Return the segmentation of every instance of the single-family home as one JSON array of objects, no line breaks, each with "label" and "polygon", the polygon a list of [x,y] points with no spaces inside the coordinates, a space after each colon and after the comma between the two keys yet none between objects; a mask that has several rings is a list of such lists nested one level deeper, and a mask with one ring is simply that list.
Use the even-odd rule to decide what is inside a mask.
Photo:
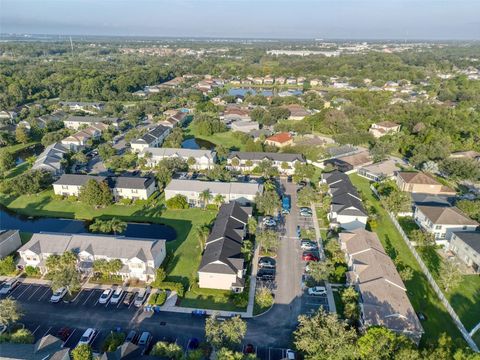
[{"label": "single-family home", "polygon": [[401,335],[407,336],[418,345],[424,331],[413,307],[406,293],[406,288],[398,273],[392,260],[386,253],[377,235],[364,229],[358,229],[339,233],[341,248],[345,253],[349,271],[347,275],[347,283],[355,287],[360,294],[360,316],[363,329],[373,326],[383,326]]},{"label": "single-family home", "polygon": [[265,144],[268,145],[274,146],[280,148],[287,146],[293,145],[293,139],[292,135],[288,132],[283,132],[275,134],[269,137],[265,140]]},{"label": "single-family home", "polygon": [[454,231],[449,240],[448,249],[454,253],[458,259],[459,259],[468,266],[476,273],[480,273],[480,231],[466,231],[458,232]]},{"label": "single-family home", "polygon": [[397,172],[396,182],[399,190],[414,193],[421,193],[439,195],[455,195],[456,193],[453,189],[441,184],[430,175],[422,172]]},{"label": "single-family home", "polygon": [[188,202],[191,206],[202,206],[206,205],[204,200],[201,194],[205,191],[209,191],[212,199],[208,202],[212,203],[216,196],[219,195],[223,196],[223,202],[227,202],[236,201],[243,205],[249,205],[255,202],[255,195],[263,193],[263,185],[257,183],[204,181],[196,180],[188,180],[174,179],[165,187],[165,199],[167,200],[177,195],[182,195],[186,197]]},{"label": "single-family home", "polygon": [[0,111],[0,121],[5,122],[10,122],[16,118],[17,117],[17,113],[13,111],[9,111],[3,110],[4,111]]},{"label": "single-family home", "polygon": [[22,245],[21,240],[19,233],[19,230],[0,230],[0,259],[2,259],[15,251]]},{"label": "single-family home", "polygon": [[424,230],[434,235],[436,243],[440,245],[447,245],[447,241],[451,236],[451,232],[471,231],[475,231],[480,224],[470,218],[460,211],[457,207],[443,206],[426,206],[421,205],[415,206],[414,215],[414,219],[418,226]]},{"label": "single-family home", "polygon": [[380,162],[365,166],[360,167],[357,172],[358,175],[368,179],[372,181],[377,182],[387,179],[393,178],[395,176],[396,172],[400,170],[400,166],[406,164],[399,159],[392,158]]},{"label": "single-family home", "polygon": [[392,134],[400,132],[401,125],[398,124],[390,121],[385,121],[381,122],[372,124],[369,130],[369,131],[375,138],[379,138],[385,135]]},{"label": "single-family home", "polygon": [[13,343],[5,342],[1,344],[0,355],[2,359],[15,360],[71,360],[70,353],[70,348],[64,346],[64,341],[50,334],[42,336],[38,341],[33,344],[23,343]]},{"label": "single-family home", "polygon": [[251,121],[250,113],[249,109],[245,107],[241,107],[234,105],[228,105],[223,114],[221,117],[226,124],[230,124],[231,122],[238,121]]},{"label": "single-family home", "polygon": [[237,131],[245,133],[249,133],[252,131],[259,130],[259,125],[257,122],[253,121],[234,121],[230,123],[229,128],[233,131]]},{"label": "single-family home", "polygon": [[198,270],[199,284],[200,288],[231,290],[238,293],[243,291],[245,286],[245,263],[242,251],[243,241],[247,234],[248,213],[243,210],[239,203],[234,202],[222,205],[216,218],[211,232],[206,242],[200,265]]},{"label": "single-family home", "polygon": [[93,102],[59,102],[60,106],[68,108],[71,111],[82,111],[92,113],[103,110],[104,106],[104,104],[103,103]]},{"label": "single-family home", "polygon": [[198,170],[203,170],[212,168],[215,164],[217,160],[216,152],[212,150],[200,149],[169,148],[151,148],[149,147],[144,149],[139,153],[139,157],[145,157],[147,160],[147,166],[154,167],[158,165],[160,161],[166,158],[180,158],[189,163],[189,167]]},{"label": "single-family home", "polygon": [[322,86],[322,81],[316,78],[315,79],[311,79],[310,82],[310,86],[314,87],[318,86]]},{"label": "single-family home", "polygon": [[283,106],[285,108],[289,110],[290,112],[289,120],[302,120],[307,116],[311,114],[311,112],[301,105],[297,104],[292,104]]},{"label": "single-family home", "polygon": [[296,85],[297,83],[297,79],[292,77],[290,77],[286,79],[285,83],[288,85]]},{"label": "single-family home", "polygon": [[274,78],[269,75],[268,75],[266,76],[265,76],[263,80],[263,84],[267,85],[271,85],[274,84]]},{"label": "single-family home", "polygon": [[41,154],[37,158],[32,168],[36,170],[44,170],[50,172],[54,176],[60,176],[63,172],[63,161],[65,156],[69,151],[65,146],[58,142],[47,146]]},{"label": "single-family home", "polygon": [[77,130],[83,126],[89,126],[98,123],[102,123],[108,125],[113,125],[114,127],[118,127],[120,120],[119,118],[111,117],[84,116],[70,116],[64,120],[64,124],[66,128]]},{"label": "single-family home", "polygon": [[104,259],[109,261],[117,259],[121,260],[123,267],[116,273],[124,279],[137,279],[148,282],[153,281],[156,275],[155,271],[162,263],[166,254],[165,240],[155,239],[133,238],[121,236],[86,234],[40,233],[35,233],[29,242],[22,246],[18,251],[20,258],[19,266],[32,266],[39,269],[42,274],[47,273],[46,260],[50,255],[60,255],[68,251],[74,252],[78,256],[77,267],[83,274],[90,274],[93,270],[93,261],[100,259]]},{"label": "single-family home", "polygon": [[140,152],[146,148],[151,147],[160,147],[165,139],[171,132],[171,128],[161,125],[159,125],[148,132],[138,139],[131,142],[131,147],[135,152]]},{"label": "single-family home", "polygon": [[352,154],[340,156],[328,159],[323,162],[324,166],[329,164],[341,171],[346,173],[353,172],[359,168],[372,164],[373,160],[368,150],[362,150]]},{"label": "single-family home", "polygon": [[239,170],[245,172],[250,172],[263,161],[268,161],[281,173],[288,175],[293,175],[296,163],[305,163],[306,161],[302,154],[282,153],[256,152],[246,152],[232,151],[227,158],[227,168],[235,170]]},{"label": "single-family home", "polygon": [[187,118],[188,112],[176,111],[175,114],[169,116],[166,120],[159,122],[160,125],[164,125],[164,126],[172,128],[176,126],[180,126],[184,123],[186,118]]},{"label": "single-family home", "polygon": [[275,84],[282,85],[284,85],[286,81],[286,78],[282,76],[278,76],[280,77],[276,77],[275,80]]}]

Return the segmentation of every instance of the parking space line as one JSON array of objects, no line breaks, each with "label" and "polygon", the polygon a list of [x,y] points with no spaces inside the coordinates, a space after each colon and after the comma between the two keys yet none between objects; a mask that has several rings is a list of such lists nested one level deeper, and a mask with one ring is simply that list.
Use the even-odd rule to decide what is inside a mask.
[{"label": "parking space line", "polygon": [[93,288],[90,292],[90,293],[87,298],[82,304],[82,305],[86,305],[87,302],[94,292]]},{"label": "parking space line", "polygon": [[53,327],[49,327],[42,337],[45,337],[49,332],[52,328]]},{"label": "parking space line", "polygon": [[41,301],[46,294],[48,293],[50,288],[48,287],[47,286],[46,290],[38,300],[39,301]]},{"label": "parking space line", "polygon": [[67,342],[68,342],[73,335],[75,333],[76,329],[73,329],[72,333],[70,335],[65,341],[62,345],[63,348]]},{"label": "parking space line", "polygon": [[43,286],[39,286],[28,298],[29,301],[31,298],[32,298],[34,294],[38,292],[38,289],[39,291],[42,287],[43,289]]},{"label": "parking space line", "polygon": [[82,293],[83,291],[83,289],[81,290],[80,291],[72,301],[74,303],[75,303]]},{"label": "parking space line", "polygon": [[134,304],[135,300],[136,299],[133,299],[130,304],[128,308],[129,310],[133,304]]},{"label": "parking space line", "polygon": [[17,296],[17,300],[18,299],[33,285],[29,284],[31,285],[28,285],[26,289],[22,292],[21,293],[21,294]]},{"label": "parking space line", "polygon": [[93,306],[95,306],[99,303],[100,297],[100,295],[96,301]]},{"label": "parking space line", "polygon": [[40,328],[40,325],[38,325],[32,333],[32,335],[34,335],[36,331]]},{"label": "parking space line", "polygon": [[123,298],[126,296],[126,292],[124,292],[119,300],[119,302],[117,306],[115,307],[118,309],[122,303],[123,302]]},{"label": "parking space line", "polygon": [[21,291],[22,290],[22,286],[26,286],[26,285],[22,283],[23,284],[21,284],[16,287],[10,292],[9,296],[13,297],[15,292],[17,291]]}]

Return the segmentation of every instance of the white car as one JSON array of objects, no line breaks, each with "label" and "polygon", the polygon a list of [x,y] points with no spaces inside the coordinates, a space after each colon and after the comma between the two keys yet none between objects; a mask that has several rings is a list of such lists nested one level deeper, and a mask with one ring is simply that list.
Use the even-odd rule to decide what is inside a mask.
[{"label": "white car", "polygon": [[317,287],[308,288],[308,294],[311,295],[315,296],[326,295],[327,293],[326,288],[322,286],[315,286]]},{"label": "white car", "polygon": [[106,304],[112,295],[113,292],[112,289],[106,289],[108,290],[104,290],[99,299],[99,303],[102,304]]},{"label": "white car", "polygon": [[263,224],[266,226],[274,226],[276,225],[276,221],[274,219],[267,217],[263,219]]},{"label": "white car", "polygon": [[121,287],[117,287],[113,294],[112,295],[111,300],[110,298],[110,303],[113,304],[118,304],[120,300],[122,297],[124,291],[123,290]]},{"label": "white car", "polygon": [[289,349],[287,349],[286,352],[286,359],[289,360],[295,360],[296,356],[295,358],[295,352],[293,350]]},{"label": "white car", "polygon": [[97,331],[96,330],[92,328],[88,328],[83,334],[80,340],[79,341],[77,346],[84,344],[86,344],[88,345],[92,343],[97,333]]},{"label": "white car", "polygon": [[0,295],[6,295],[10,293],[18,284],[19,286],[19,281],[16,279],[12,279],[4,283],[0,289]]},{"label": "white car", "polygon": [[66,294],[67,292],[67,288],[63,287],[62,287],[58,289],[51,295],[50,302],[54,303],[58,303]]}]

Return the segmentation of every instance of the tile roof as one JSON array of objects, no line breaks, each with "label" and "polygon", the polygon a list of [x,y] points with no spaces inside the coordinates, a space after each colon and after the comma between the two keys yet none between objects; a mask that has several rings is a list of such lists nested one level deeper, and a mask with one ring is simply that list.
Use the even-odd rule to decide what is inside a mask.
[{"label": "tile roof", "polygon": [[283,143],[291,141],[293,138],[290,133],[286,132],[281,132],[267,138],[266,141],[276,142],[279,143]]},{"label": "tile roof", "polygon": [[399,172],[398,175],[401,179],[402,178],[405,183],[414,184],[440,185],[442,185],[441,184],[429,175],[426,174],[421,172]]}]

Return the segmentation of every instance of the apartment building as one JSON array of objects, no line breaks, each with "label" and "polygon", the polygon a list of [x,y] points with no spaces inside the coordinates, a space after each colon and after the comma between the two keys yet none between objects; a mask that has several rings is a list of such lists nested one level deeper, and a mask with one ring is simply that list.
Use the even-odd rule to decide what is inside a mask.
[{"label": "apartment building", "polygon": [[[196,170],[204,170],[212,168],[215,164],[217,160],[216,152],[211,150],[195,149],[171,148],[156,148],[148,147],[139,152],[139,157],[145,157],[147,160],[147,166],[154,167],[158,165],[160,161],[166,158],[179,158],[188,162],[190,167]],[[194,162],[193,166],[189,164]]]},{"label": "apartment building", "polygon": [[280,174],[293,175],[294,173],[296,163],[305,163],[306,161],[302,154],[280,153],[256,152],[242,152],[234,151],[229,154],[227,161],[227,167],[234,170],[239,170],[245,172],[250,172],[263,161],[270,161],[273,167],[277,168]]}]

